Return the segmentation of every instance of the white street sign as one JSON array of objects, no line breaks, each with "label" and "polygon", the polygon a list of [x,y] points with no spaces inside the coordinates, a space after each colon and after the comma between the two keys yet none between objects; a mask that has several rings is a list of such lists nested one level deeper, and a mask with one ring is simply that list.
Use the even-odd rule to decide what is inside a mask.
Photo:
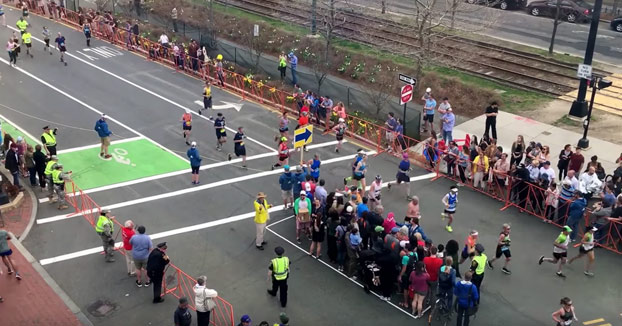
[{"label": "white street sign", "polygon": [[591,65],[579,64],[578,67],[577,72],[577,76],[578,78],[587,79],[591,79],[592,77],[592,67]]}]

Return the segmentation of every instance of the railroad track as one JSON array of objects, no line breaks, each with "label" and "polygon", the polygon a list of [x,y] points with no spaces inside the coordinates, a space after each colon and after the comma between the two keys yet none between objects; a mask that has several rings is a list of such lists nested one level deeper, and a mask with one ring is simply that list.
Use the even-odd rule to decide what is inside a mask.
[{"label": "railroad track", "polygon": [[[513,87],[534,91],[556,97],[566,94],[576,89],[579,81],[576,77],[576,66],[542,57],[536,54],[505,48],[489,43],[467,39],[456,36],[449,36],[431,49],[439,63],[451,66],[459,70]],[[418,46],[417,39],[411,33],[413,26],[382,18],[357,13],[341,8],[336,8],[339,20],[345,22],[334,30],[335,36],[371,45],[378,46],[386,50],[402,54],[407,53],[407,49]],[[310,23],[310,8],[294,1],[272,0],[226,0],[227,4],[243,10],[308,27]],[[609,75],[609,73],[595,69],[595,73]],[[321,23],[318,18],[318,29],[322,29]]]}]

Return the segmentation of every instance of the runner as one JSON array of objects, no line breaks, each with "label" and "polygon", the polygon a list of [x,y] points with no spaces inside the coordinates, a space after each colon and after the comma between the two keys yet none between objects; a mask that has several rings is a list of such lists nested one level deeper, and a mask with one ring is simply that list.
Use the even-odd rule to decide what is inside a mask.
[{"label": "runner", "polygon": [[560,277],[566,278],[562,271],[563,267],[567,260],[567,254],[568,244],[570,243],[570,239],[569,235],[572,230],[569,226],[564,226],[562,231],[554,242],[553,253],[553,258],[546,258],[543,254],[539,259],[538,264],[541,265],[544,261],[549,262],[553,264],[558,264],[558,271],[555,273]]},{"label": "runner", "polygon": [[347,127],[345,123],[345,119],[339,118],[338,123],[334,128],[333,126],[333,131],[335,131],[336,135],[337,144],[335,148],[335,152],[338,153],[342,146],[344,135],[347,129]]},{"label": "runner", "polygon": [[43,26],[42,34],[45,45],[44,46],[44,51],[48,52],[51,56],[53,54],[50,48],[49,41],[50,43],[50,32],[47,28],[46,26]]},{"label": "runner", "polygon": [[467,258],[475,256],[475,248],[477,244],[478,238],[478,231],[474,230],[472,230],[467,238],[466,237],[465,245],[462,251],[461,255],[461,259],[459,263],[460,264],[462,264]]},{"label": "runner", "polygon": [[499,236],[496,251],[495,257],[487,262],[490,269],[494,269],[493,263],[503,255],[505,256],[505,263],[502,269],[503,272],[511,276],[511,271],[507,268],[511,259],[510,244],[511,241],[510,236],[510,232],[511,226],[507,223],[503,225],[503,229]]},{"label": "runner", "polygon": [[552,315],[553,320],[557,323],[556,326],[566,326],[571,325],[573,321],[578,321],[575,312],[574,307],[570,298],[565,297],[561,299],[560,303],[562,307],[554,312]]},{"label": "runner", "polygon": [[222,144],[226,142],[226,136],[225,122],[225,118],[222,113],[218,112],[217,117],[214,122],[214,125],[216,133],[217,141],[217,145],[216,149],[219,151],[223,150],[222,149]]},{"label": "runner", "polygon": [[19,47],[19,43],[14,42],[13,38],[10,38],[7,43],[6,49],[8,53],[10,66],[14,67],[16,66],[17,58],[17,51],[16,51]]},{"label": "runner", "polygon": [[[204,108],[202,109],[200,108],[198,111],[199,115],[202,115],[202,110],[206,110],[211,109],[212,107],[212,96],[211,87],[211,83],[209,80],[205,82],[205,87],[203,91],[203,102]],[[209,119],[213,121],[213,118],[210,114]]]},{"label": "runner", "polygon": [[185,140],[186,145],[190,145],[190,141],[189,143],[192,127],[192,116],[190,112],[190,110],[186,110],[184,114],[182,116],[180,120],[182,123],[182,134]]},{"label": "runner", "polygon": [[272,166],[272,170],[277,167],[284,165],[287,165],[288,163],[289,154],[288,141],[286,137],[280,137],[280,142],[278,146],[278,161]]},{"label": "runner", "polygon": [[363,154],[362,158],[358,162],[354,170],[353,177],[354,180],[358,181],[358,185],[354,185],[357,186],[362,192],[362,194],[364,194],[366,189],[366,182],[365,175],[367,168],[367,155]]},{"label": "runner", "polygon": [[6,27],[6,18],[2,4],[0,2],[0,24],[4,27]]},{"label": "runner", "polygon": [[404,183],[406,191],[406,200],[409,201],[411,200],[410,193],[410,179],[409,175],[410,167],[410,162],[409,158],[408,153],[404,152],[402,155],[402,159],[398,166],[398,171],[396,175],[396,180],[387,184],[387,187],[390,192],[393,183],[399,185],[402,183]]},{"label": "runner", "polygon": [[23,34],[26,30],[28,26],[29,28],[29,23],[23,18],[25,17],[20,17],[18,21],[17,20],[16,25],[20,32],[20,34]]},{"label": "runner", "polygon": [[319,182],[320,170],[321,163],[320,156],[317,152],[315,155],[314,153],[314,158],[308,162],[308,164],[310,171],[310,175],[316,183]]},{"label": "runner", "polygon": [[200,183],[199,179],[200,167],[202,158],[198,152],[197,145],[195,141],[193,141],[190,146],[191,146],[187,151],[187,157],[189,158],[191,166],[191,177],[193,185],[197,185]]},{"label": "runner", "polygon": [[30,50],[32,46],[32,37],[31,33],[27,30],[22,34],[22,43],[25,45],[26,49],[26,55],[28,55],[32,58],[33,58],[33,54],[30,53]]},{"label": "runner", "polygon": [[352,170],[352,176],[344,178],[344,185],[347,185],[349,181],[353,179],[354,177],[354,173],[358,165],[358,164],[363,158],[366,154],[364,153],[363,149],[359,148],[357,151],[357,155],[355,157],[353,162],[351,166]]},{"label": "runner", "polygon": [[[244,140],[246,137],[243,131],[243,127],[239,126],[238,129],[237,133],[235,135],[233,140],[234,144],[234,152],[237,157],[242,157],[242,167],[245,168],[247,167],[246,162],[246,152]],[[230,153],[228,154],[228,158],[230,161],[232,157]]]},{"label": "runner", "polygon": [[[458,201],[458,188],[456,185],[452,185],[449,192],[442,198],[442,202],[445,206],[444,212],[441,213],[442,219],[448,218],[448,223],[446,227],[445,227],[448,232],[453,232],[451,225],[453,221],[454,214],[456,213],[456,209]],[[461,263],[465,260],[463,260],[459,263]]]},{"label": "runner", "polygon": [[279,132],[280,136],[275,136],[275,141],[280,141],[278,140],[282,137],[287,137],[288,135],[289,127],[288,129],[289,120],[287,117],[287,113],[285,110],[282,114],[281,118],[279,120]]},{"label": "runner", "polygon": [[87,47],[90,47],[91,33],[91,27],[90,23],[86,22],[83,26],[83,32],[86,38],[86,41]]},{"label": "runner", "polygon": [[584,274],[587,276],[594,276],[594,272],[591,272],[595,260],[594,249],[594,232],[598,231],[598,228],[594,226],[589,226],[585,228],[585,233],[582,239],[581,244],[579,248],[579,254],[568,261],[568,264],[570,264],[574,261],[583,257],[587,255],[588,258],[585,265],[585,269]]},{"label": "runner", "polygon": [[57,45],[58,49],[60,52],[60,62],[63,62],[65,66],[67,66],[67,62],[64,61],[64,54],[66,51],[65,41],[66,41],[64,36],[61,35],[61,32],[58,32],[58,35],[56,39],[55,38],[55,42]]},{"label": "runner", "polygon": [[382,205],[381,201],[381,197],[382,181],[381,175],[376,175],[375,180],[375,181],[370,184],[370,187],[369,191],[367,195],[369,203],[369,207],[372,211],[374,210],[376,206],[380,206]]}]

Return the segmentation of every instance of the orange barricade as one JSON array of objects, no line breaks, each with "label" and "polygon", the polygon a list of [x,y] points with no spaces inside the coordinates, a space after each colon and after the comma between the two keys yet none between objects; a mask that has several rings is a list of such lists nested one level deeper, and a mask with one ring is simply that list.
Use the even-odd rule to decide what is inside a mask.
[{"label": "orange barricade", "polygon": [[[348,114],[346,120],[348,126],[347,135],[376,149],[378,154],[385,152],[396,156],[406,151],[418,163],[428,170],[437,173],[435,179],[443,177],[463,184],[474,190],[504,202],[502,210],[513,207],[543,219],[550,215],[552,210],[544,205],[545,191],[536,185],[515,178],[508,175],[487,175],[488,179],[484,181],[485,187],[472,187],[472,162],[457,161],[452,165],[445,151],[437,148],[437,143],[432,149],[427,142],[416,153],[412,150],[420,142],[406,136],[399,136],[384,127]],[[238,94],[244,99],[249,99],[272,106],[281,111],[288,111],[298,115],[298,107],[295,97],[290,93],[263,84],[223,68],[225,88]],[[135,49],[148,59],[160,61],[179,70],[171,48],[165,49],[155,42],[139,37],[135,37]],[[622,222],[610,222],[599,231],[600,246],[621,254],[620,241],[622,230]],[[184,72],[203,79],[210,79],[214,85],[218,85],[218,76],[213,61],[200,62],[201,71],[195,73],[188,57],[184,56]],[[119,29],[112,30],[111,26],[93,22],[93,35],[105,38],[113,44],[124,46],[126,31]],[[563,225],[566,221],[569,205],[561,201],[553,213],[556,217],[552,224]],[[79,15],[66,9],[65,21],[79,29]],[[579,226],[588,225],[590,212],[587,210]],[[468,146],[471,140],[468,134],[465,139],[455,140]],[[330,117],[331,127],[336,123],[337,117],[333,112]],[[583,230],[580,226],[578,231],[582,234]]]}]

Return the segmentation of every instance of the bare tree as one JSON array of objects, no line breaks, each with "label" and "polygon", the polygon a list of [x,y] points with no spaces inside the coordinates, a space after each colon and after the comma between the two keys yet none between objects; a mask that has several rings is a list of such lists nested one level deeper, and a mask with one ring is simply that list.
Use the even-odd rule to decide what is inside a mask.
[{"label": "bare tree", "polygon": [[269,33],[265,23],[258,23],[259,31],[258,35],[255,36],[253,27],[246,33],[244,38],[245,44],[249,51],[251,59],[251,66],[250,68],[253,73],[257,73],[259,71],[259,67],[260,61],[262,56],[268,48],[270,39]]},{"label": "bare tree", "polygon": [[374,86],[360,88],[365,94],[374,108],[376,117],[380,119],[380,113],[386,106],[392,97],[391,94],[394,94],[396,89],[396,80],[397,68],[392,68],[388,66],[383,66],[382,64],[378,64],[365,76],[368,82]]}]

